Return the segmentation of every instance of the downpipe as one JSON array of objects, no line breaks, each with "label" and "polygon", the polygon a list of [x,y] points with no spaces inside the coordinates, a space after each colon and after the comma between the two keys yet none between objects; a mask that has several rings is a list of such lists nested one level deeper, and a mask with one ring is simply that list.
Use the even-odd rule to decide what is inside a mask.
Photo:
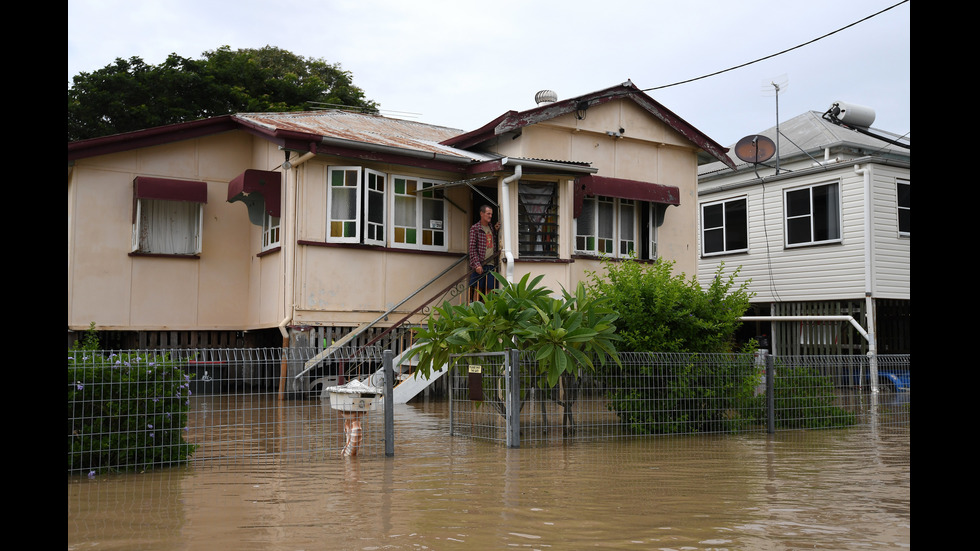
[{"label": "downpipe", "polygon": [[503,179],[501,183],[501,222],[504,229],[503,249],[502,251],[506,265],[504,274],[507,281],[512,284],[514,283],[514,258],[511,246],[511,204],[509,198],[509,187],[511,183],[518,181],[522,175],[522,166],[517,164],[513,174]]}]

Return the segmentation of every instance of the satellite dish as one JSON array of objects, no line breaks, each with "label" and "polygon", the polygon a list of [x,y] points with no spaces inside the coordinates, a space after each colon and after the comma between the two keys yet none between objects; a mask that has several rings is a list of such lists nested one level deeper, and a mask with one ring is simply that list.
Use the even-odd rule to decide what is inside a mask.
[{"label": "satellite dish", "polygon": [[772,158],[775,153],[776,149],[775,143],[768,137],[761,135],[749,135],[739,140],[734,148],[736,156],[740,159],[745,162],[756,164],[764,162]]}]

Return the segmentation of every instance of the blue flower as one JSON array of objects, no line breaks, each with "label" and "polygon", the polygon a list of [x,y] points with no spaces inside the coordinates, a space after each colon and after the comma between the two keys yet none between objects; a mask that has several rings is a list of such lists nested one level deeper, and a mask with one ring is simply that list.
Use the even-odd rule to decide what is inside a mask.
[{"label": "blue flower", "polygon": [[90,479],[94,479],[96,474],[96,471],[93,470],[88,473],[88,478]]},{"label": "blue flower", "polygon": [[83,390],[84,385],[78,381],[76,383],[77,390]]},{"label": "blue flower", "polygon": [[154,433],[150,432],[152,433],[149,433],[149,436],[150,438],[154,438]]},{"label": "blue flower", "polygon": [[147,428],[152,429],[154,428],[152,424],[147,424]]}]

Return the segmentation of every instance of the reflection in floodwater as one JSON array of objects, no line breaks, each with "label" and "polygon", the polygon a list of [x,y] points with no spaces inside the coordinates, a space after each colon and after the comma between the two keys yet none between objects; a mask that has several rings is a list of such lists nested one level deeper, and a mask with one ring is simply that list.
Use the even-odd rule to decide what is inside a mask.
[{"label": "reflection in floodwater", "polygon": [[302,549],[577,549],[587,547],[643,549],[868,549],[910,547],[910,427],[859,427],[841,430],[780,432],[775,435],[659,437],[512,450],[499,445],[449,436],[444,403],[398,406],[395,457],[273,462],[238,467],[201,465],[134,474],[71,477],[68,482],[68,549],[205,549],[219,545],[231,549],[293,550]]}]

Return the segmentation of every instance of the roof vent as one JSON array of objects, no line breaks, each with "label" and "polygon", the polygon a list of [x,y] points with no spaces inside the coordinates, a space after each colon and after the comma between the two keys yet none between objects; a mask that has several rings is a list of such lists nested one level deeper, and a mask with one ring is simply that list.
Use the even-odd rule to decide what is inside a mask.
[{"label": "roof vent", "polygon": [[557,101],[557,95],[555,91],[549,90],[541,90],[535,94],[535,101],[538,106],[545,103],[553,103]]}]

